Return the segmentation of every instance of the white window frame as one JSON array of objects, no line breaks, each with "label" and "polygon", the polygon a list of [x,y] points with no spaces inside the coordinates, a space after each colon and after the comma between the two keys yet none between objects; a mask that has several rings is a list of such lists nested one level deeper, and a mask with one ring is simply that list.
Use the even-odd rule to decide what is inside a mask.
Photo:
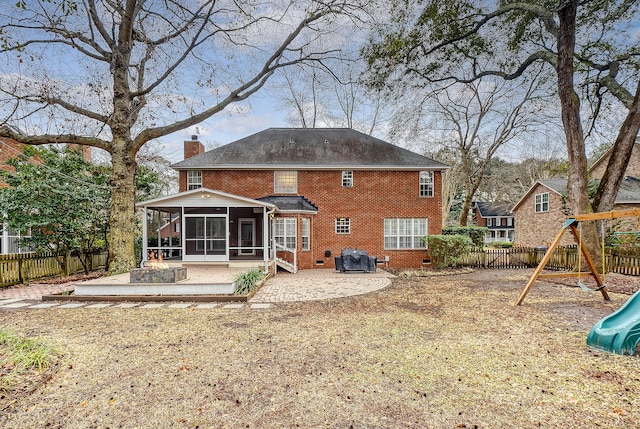
[{"label": "white window frame", "polygon": [[277,244],[292,250],[296,250],[296,218],[292,217],[280,217],[274,219],[274,239]]},{"label": "white window frame", "polygon": [[419,176],[419,197],[434,197],[434,175],[433,171],[420,171]]},{"label": "white window frame", "polygon": [[423,249],[427,249],[428,223],[428,218],[384,218],[384,246],[385,250],[400,250]]},{"label": "white window frame", "polygon": [[198,189],[202,187],[202,171],[198,170],[191,170],[187,171],[187,190],[189,190]]},{"label": "white window frame", "polygon": [[336,218],[335,223],[335,233],[338,234],[343,235],[350,234],[351,230],[350,218]]},{"label": "white window frame", "polygon": [[487,218],[486,219],[486,226],[488,227],[492,226],[492,223],[493,219],[489,217]]},{"label": "white window frame", "polygon": [[310,218],[306,217],[301,218],[301,241],[302,251],[306,251],[310,250]]},{"label": "white window frame", "polygon": [[293,170],[275,170],[274,173],[274,193],[279,194],[297,194],[298,178],[297,171]]},{"label": "white window frame", "polygon": [[535,213],[541,213],[548,212],[549,210],[549,193],[547,192],[543,192],[545,193],[536,194],[534,198],[534,209]]},{"label": "white window frame", "polygon": [[342,171],[342,187],[353,187],[354,181],[354,172],[351,170],[345,170],[347,171]]},{"label": "white window frame", "polygon": [[513,227],[513,219],[514,221],[513,217],[509,217],[505,218],[507,219],[507,226],[509,227]]}]

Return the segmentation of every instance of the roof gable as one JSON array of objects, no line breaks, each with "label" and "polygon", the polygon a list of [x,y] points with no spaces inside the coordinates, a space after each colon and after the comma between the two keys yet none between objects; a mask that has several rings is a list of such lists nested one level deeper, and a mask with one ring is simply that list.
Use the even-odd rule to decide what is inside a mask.
[{"label": "roof gable", "polygon": [[276,208],[273,204],[223,192],[206,188],[199,188],[137,203],[136,207],[145,207],[149,206],[158,207],[178,207],[182,206],[205,207],[235,206],[244,207],[266,207],[272,209]]},{"label": "roof gable", "polygon": [[534,193],[544,192],[544,189],[539,188],[546,188],[547,191],[551,191],[557,194],[562,196],[567,194],[567,179],[548,179],[546,180],[540,180],[536,181],[519,201],[512,207],[512,212],[516,211],[530,195]]},{"label": "roof gable", "polygon": [[366,169],[424,169],[438,170],[447,169],[448,166],[413,152],[351,129],[325,128],[271,128],[177,163],[172,166],[176,170],[189,169],[327,169],[359,168]]}]

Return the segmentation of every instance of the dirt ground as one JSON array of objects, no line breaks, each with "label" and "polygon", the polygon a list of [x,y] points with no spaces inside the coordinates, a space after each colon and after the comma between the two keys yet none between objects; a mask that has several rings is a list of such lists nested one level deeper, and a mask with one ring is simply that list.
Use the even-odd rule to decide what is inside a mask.
[{"label": "dirt ground", "polygon": [[[514,305],[532,270],[478,270],[471,273],[428,277],[398,277],[389,288],[366,295],[327,301],[276,304],[268,309],[84,309],[0,310],[0,323],[20,333],[55,342],[63,354],[51,379],[32,393],[15,400],[0,400],[2,427],[99,428],[114,427],[169,428],[523,428],[640,428],[640,368],[638,357],[618,356],[587,348],[584,340],[593,324],[622,305],[630,296],[611,291],[611,302],[605,302],[599,293],[586,293],[572,284],[537,282],[521,306]],[[619,286],[627,292],[633,287],[618,278]]]}]

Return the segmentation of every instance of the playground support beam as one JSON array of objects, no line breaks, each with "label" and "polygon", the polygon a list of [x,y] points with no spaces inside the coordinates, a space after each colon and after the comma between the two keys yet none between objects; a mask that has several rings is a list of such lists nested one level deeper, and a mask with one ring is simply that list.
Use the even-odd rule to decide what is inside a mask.
[{"label": "playground support beam", "polygon": [[[567,219],[562,228],[557,235],[519,297],[515,305],[521,305],[534,283],[541,275],[542,271],[550,260],[568,228],[579,246],[579,253],[585,258],[587,265],[590,269],[590,273],[581,273],[584,274],[590,274],[595,280],[605,300],[609,302],[610,298],[606,290],[602,289],[603,285],[602,279],[597,274],[597,269],[588,251],[579,236],[576,225],[579,221],[611,219],[622,217],[640,216],[640,210],[626,210],[622,211],[617,211],[598,213],[580,215]],[[578,273],[568,273],[567,276],[574,276]],[[552,277],[559,277],[557,274]]]}]

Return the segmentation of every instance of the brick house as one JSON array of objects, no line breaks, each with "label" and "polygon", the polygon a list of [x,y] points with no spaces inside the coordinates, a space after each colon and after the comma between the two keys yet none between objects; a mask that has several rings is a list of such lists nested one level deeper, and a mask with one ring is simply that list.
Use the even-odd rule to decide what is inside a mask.
[{"label": "brick house", "polygon": [[[548,246],[558,233],[568,213],[567,196],[567,179],[552,179],[548,180],[537,180],[527,192],[515,205],[512,209],[514,215],[515,233],[514,245],[531,247]],[[567,233],[559,245],[570,245],[575,244],[573,238]]]},{"label": "brick house", "polygon": [[[567,202],[567,179],[538,180],[512,209],[515,216],[515,245],[535,247],[540,246],[548,246],[557,234],[570,213]],[[640,179],[632,176],[626,176],[621,184],[615,201],[614,210],[640,209]],[[640,230],[639,219],[629,220],[621,219],[614,223],[607,226],[619,230]],[[565,234],[559,245],[563,246],[576,244],[570,234]]]},{"label": "brick house", "polygon": [[[17,240],[22,236],[21,232],[9,230],[5,222],[0,222],[0,254],[9,254],[22,253],[28,251],[28,249],[24,249],[17,245]],[[0,169],[6,171],[10,171],[14,168],[6,164],[8,160],[17,156],[22,152],[22,148],[24,145],[10,138],[0,137]],[[8,186],[0,178],[0,188]]]},{"label": "brick house", "polygon": [[[207,152],[195,138],[184,143],[185,160],[172,165],[179,173],[179,194],[137,204],[146,210],[144,234],[144,256],[156,251],[165,257],[185,261],[216,261],[259,260],[268,265],[274,260],[288,270],[334,267],[334,258],[345,248],[357,248],[388,262],[390,267],[418,267],[428,259],[424,236],[441,233],[441,173],[448,166],[351,129],[305,129],[271,128]],[[172,241],[162,238],[168,224],[175,235]]]},{"label": "brick house", "polygon": [[[13,231],[8,228],[5,222],[0,222],[0,254],[6,254],[29,253],[29,249],[21,247],[17,244],[17,240],[21,237],[27,236],[31,233],[28,231]],[[6,171],[12,171],[13,168],[6,163],[9,159],[18,157],[21,153],[25,145],[13,139],[5,137],[0,137],[0,169]],[[89,162],[91,162],[91,148],[87,146],[81,146],[83,157]],[[8,186],[0,179],[0,188]],[[7,125],[2,126],[7,128]]]},{"label": "brick house", "polygon": [[484,243],[500,242],[513,242],[515,233],[514,220],[514,215],[512,211],[512,203],[504,202],[475,202],[472,209],[473,218],[476,226],[487,227],[489,230],[485,236]]}]

